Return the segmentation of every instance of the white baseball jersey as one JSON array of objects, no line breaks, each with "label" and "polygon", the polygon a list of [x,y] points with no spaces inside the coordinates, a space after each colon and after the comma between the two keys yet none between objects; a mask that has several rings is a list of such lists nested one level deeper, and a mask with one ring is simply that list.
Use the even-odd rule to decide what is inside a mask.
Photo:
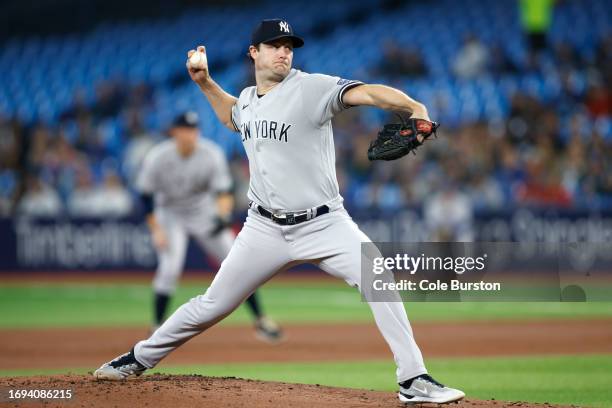
[{"label": "white baseball jersey", "polygon": [[[347,107],[342,104],[343,93],[350,87],[361,83],[328,76],[291,70],[290,74],[265,96],[258,98],[255,87],[245,88],[232,110],[232,120],[239,131],[248,156],[251,175],[249,198],[258,204],[276,211],[299,211],[326,204],[331,208],[330,212],[299,224],[283,226],[275,223],[251,207],[243,227],[210,286],[204,294],[193,298],[182,306],[149,338],[136,344],[134,351],[135,358],[147,368],[151,368],[182,344],[215,324],[228,315],[251,293],[279,272],[293,265],[305,262],[314,263],[327,273],[342,279],[365,294],[373,289],[361,286],[362,243],[370,241],[352,220],[342,205],[335,173],[335,160],[331,120],[332,116]],[[368,302],[378,327],[394,355],[398,383],[427,372],[399,294],[394,301]]]},{"label": "white baseball jersey", "polygon": [[283,81],[264,96],[258,98],[255,86],[244,89],[232,110],[232,121],[242,137],[242,141],[249,159],[250,181],[248,196],[254,202],[272,210],[294,212],[326,204],[332,208],[337,208],[342,203],[335,171],[335,155],[331,119],[334,115],[347,108],[342,102],[343,93],[350,88],[362,83],[320,74],[309,74],[293,69]]},{"label": "white baseball jersey", "polygon": [[210,141],[199,139],[194,152],[189,157],[182,157],[179,153],[173,140],[166,140],[157,145],[147,154],[137,180],[137,189],[143,193],[148,193],[154,195],[156,209],[170,210],[173,214],[189,216],[209,214],[216,215],[216,193],[230,189],[232,182],[226,159],[221,149]]}]

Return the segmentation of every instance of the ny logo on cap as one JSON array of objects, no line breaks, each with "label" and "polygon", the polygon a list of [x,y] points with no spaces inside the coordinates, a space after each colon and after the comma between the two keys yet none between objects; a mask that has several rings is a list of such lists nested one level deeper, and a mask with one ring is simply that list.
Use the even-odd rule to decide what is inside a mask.
[{"label": "ny logo on cap", "polygon": [[279,24],[280,30],[286,33],[290,33],[289,26],[287,22],[283,21],[282,20]]},{"label": "ny logo on cap", "polygon": [[196,125],[198,121],[198,115],[196,112],[192,111],[188,111],[185,115],[185,119],[188,124],[192,125]]}]

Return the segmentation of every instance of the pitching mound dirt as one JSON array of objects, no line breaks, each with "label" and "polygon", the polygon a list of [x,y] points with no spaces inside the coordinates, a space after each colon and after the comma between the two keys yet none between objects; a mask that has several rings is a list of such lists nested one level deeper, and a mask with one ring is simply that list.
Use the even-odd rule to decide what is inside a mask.
[{"label": "pitching mound dirt", "polygon": [[[234,378],[214,378],[195,375],[163,375],[155,374],[123,382],[97,381],[88,376],[67,375],[61,376],[3,378],[0,382],[2,386],[2,398],[0,406],[20,407],[89,407],[94,408],[133,407],[170,408],[193,407],[248,407],[252,408],[267,407],[334,407],[405,407],[398,400],[395,393],[330,387],[325,386],[256,381]],[[73,399],[68,400],[21,400],[17,402],[7,402],[7,389],[33,389],[72,390]],[[503,407],[507,406],[527,408],[532,407],[558,407],[553,405],[516,402],[511,403],[499,401],[480,401],[467,399],[450,407]]]}]

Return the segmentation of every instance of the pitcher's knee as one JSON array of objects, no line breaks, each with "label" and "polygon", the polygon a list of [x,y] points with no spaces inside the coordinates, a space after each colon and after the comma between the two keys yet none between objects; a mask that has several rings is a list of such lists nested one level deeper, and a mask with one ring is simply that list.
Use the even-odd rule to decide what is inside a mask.
[{"label": "pitcher's knee", "polygon": [[207,291],[205,294],[195,297],[190,301],[195,303],[197,307],[196,309],[203,320],[209,320],[216,319],[220,317],[224,317],[228,315],[240,305],[241,301],[232,301],[228,298],[214,298],[209,296]]}]

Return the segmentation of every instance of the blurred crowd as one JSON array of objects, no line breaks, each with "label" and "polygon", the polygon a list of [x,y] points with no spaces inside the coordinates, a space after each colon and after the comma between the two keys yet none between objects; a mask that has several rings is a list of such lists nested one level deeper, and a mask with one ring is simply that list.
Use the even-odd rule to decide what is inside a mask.
[{"label": "blurred crowd", "polygon": [[126,216],[138,210],[132,183],[143,156],[162,136],[152,132],[143,125],[142,118],[152,100],[153,92],[144,84],[131,85],[112,82],[99,83],[95,105],[87,105],[80,94],[75,95],[74,105],[62,115],[58,123],[54,125],[36,123],[29,126],[14,119],[0,118],[0,164],[0,212],[4,215],[22,214],[53,217],[65,215],[82,216]]},{"label": "blurred crowd", "polygon": [[[552,69],[562,80],[561,96],[554,101],[544,102],[528,94],[516,93],[512,98],[508,117],[470,123],[454,128],[442,127],[436,142],[427,142],[417,155],[393,162],[369,163],[366,152],[381,123],[368,123],[358,109],[352,109],[338,116],[334,121],[337,155],[337,176],[348,208],[384,211],[410,206],[428,205],[429,200],[453,198],[468,203],[476,211],[503,210],[516,205],[598,209],[612,208],[612,143],[610,139],[612,51],[612,36],[600,40],[595,55],[588,58],[567,44],[539,44],[530,50],[525,64],[514,64],[499,45],[483,43],[476,35],[467,35],[462,48],[457,50],[452,70],[455,77],[469,80],[484,75],[550,73]],[[145,118],[155,98],[155,90],[147,85],[109,81],[98,84],[95,103],[86,103],[84,97],[75,94],[73,106],[62,115],[57,123],[25,123],[0,115],[0,216],[20,214],[55,217],[65,215],[119,217],[137,213],[141,210],[132,184],[141,160],[151,146],[166,137],[163,131],[147,125]],[[428,69],[418,51],[387,40],[381,46],[384,52],[380,63],[370,72],[389,79],[428,77]],[[248,184],[248,169],[242,152],[229,152],[236,185],[237,201],[244,209]],[[586,86],[576,84],[576,73],[586,78]]]},{"label": "blurred crowd", "polygon": [[[473,35],[467,35],[463,47],[457,51],[452,71],[458,79],[469,80],[483,76],[499,77],[506,74],[525,75],[536,73],[540,75],[558,75],[562,80],[558,99],[545,102],[530,94],[517,92],[511,97],[509,115],[502,120],[494,119],[467,124],[455,129],[440,128],[440,139],[423,148],[416,156],[395,162],[370,164],[363,153],[376,129],[362,124],[356,111],[339,119],[336,128],[336,135],[342,137],[342,143],[336,144],[347,148],[338,152],[338,172],[344,181],[344,195],[351,206],[392,210],[405,205],[420,206],[441,190],[453,190],[460,199],[467,199],[475,211],[498,210],[520,206],[597,209],[612,208],[612,132],[610,128],[612,115],[612,36],[599,41],[594,57],[588,58],[566,43],[530,47],[524,64],[520,65],[513,62],[498,45],[487,45]],[[427,70],[417,49],[403,49],[391,41],[384,43],[384,58],[373,71],[390,79],[427,77]],[[578,76],[586,78],[585,84],[575,80]]]}]

